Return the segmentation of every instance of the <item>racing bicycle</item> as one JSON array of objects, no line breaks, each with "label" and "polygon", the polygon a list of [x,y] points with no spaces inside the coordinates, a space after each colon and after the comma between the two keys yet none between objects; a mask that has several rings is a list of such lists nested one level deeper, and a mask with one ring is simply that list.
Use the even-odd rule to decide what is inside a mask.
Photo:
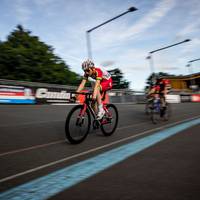
[{"label": "racing bicycle", "polygon": [[[95,103],[92,99],[92,93],[90,92],[74,92],[73,95],[76,95],[76,94],[85,96],[83,104],[75,105],[69,113],[66,119],[65,128],[66,137],[71,144],[78,144],[85,140],[90,130],[91,125],[92,123],[93,129],[98,129],[100,128],[102,132],[105,136],[109,136],[113,134],[117,127],[118,121],[118,111],[115,105],[113,104],[107,104],[103,102],[105,98],[106,92],[102,95],[103,108],[105,110],[105,114],[102,119],[98,120],[97,118],[97,114],[95,110],[95,108],[96,100]],[[72,95],[72,101],[74,98]]]},{"label": "racing bicycle", "polygon": [[148,107],[150,118],[153,124],[157,124],[160,119],[163,119],[164,121],[168,121],[170,117],[171,113],[171,108],[169,103],[165,102],[165,107],[162,106],[161,99],[158,97],[154,97],[151,102],[152,103],[148,103]]}]

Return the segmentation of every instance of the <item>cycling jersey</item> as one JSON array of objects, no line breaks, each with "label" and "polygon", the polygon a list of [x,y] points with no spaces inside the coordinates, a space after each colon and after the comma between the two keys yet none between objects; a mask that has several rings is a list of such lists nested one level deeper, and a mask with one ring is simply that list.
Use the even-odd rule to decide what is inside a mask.
[{"label": "cycling jersey", "polygon": [[152,88],[155,90],[155,93],[160,93],[160,89],[161,91],[160,86],[161,85],[156,85]]},{"label": "cycling jersey", "polygon": [[101,68],[95,68],[95,73],[94,73],[90,76],[88,76],[85,72],[84,77],[87,81],[89,77],[90,77],[95,80],[100,80],[101,91],[103,92],[104,91],[108,90],[112,88],[112,81],[111,74],[105,70]]},{"label": "cycling jersey", "polygon": [[[102,81],[105,80],[109,80],[111,77],[110,72],[109,74],[106,70],[98,68],[95,68],[95,73],[91,75],[91,79],[92,77],[93,79]],[[89,76],[86,74],[84,74],[84,78],[87,79],[88,79]]]},{"label": "cycling jersey", "polygon": [[170,87],[170,81],[166,79],[164,79],[160,80],[157,84],[156,82],[155,88],[156,86],[156,93],[162,93],[165,89],[169,89]]}]

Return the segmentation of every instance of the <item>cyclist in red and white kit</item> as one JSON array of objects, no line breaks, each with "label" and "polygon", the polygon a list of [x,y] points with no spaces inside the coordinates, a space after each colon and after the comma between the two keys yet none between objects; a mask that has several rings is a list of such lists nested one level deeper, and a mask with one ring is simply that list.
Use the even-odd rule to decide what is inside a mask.
[{"label": "cyclist in red and white kit", "polygon": [[168,79],[163,79],[165,78],[159,75],[158,75],[154,78],[156,78],[156,82],[155,83],[152,87],[149,92],[148,97],[156,96],[160,96],[159,97],[161,101],[162,108],[166,109],[166,95],[168,94],[171,87],[170,82]]},{"label": "cyclist in red and white kit", "polygon": [[76,92],[80,92],[84,87],[89,77],[90,77],[95,80],[95,84],[93,90],[92,98],[93,100],[97,100],[98,108],[98,110],[97,119],[101,119],[105,113],[102,102],[101,97],[101,93],[102,93],[112,88],[112,78],[110,74],[105,70],[98,67],[95,67],[95,65],[92,61],[88,59],[82,63],[82,69],[84,70],[84,74],[83,79],[78,88]]}]

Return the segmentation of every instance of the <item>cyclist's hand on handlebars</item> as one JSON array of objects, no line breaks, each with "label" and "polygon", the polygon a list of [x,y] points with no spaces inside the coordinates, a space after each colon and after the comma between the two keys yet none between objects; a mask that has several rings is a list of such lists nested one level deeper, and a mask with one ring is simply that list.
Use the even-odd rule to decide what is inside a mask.
[{"label": "cyclist's hand on handlebars", "polygon": [[76,99],[74,100],[78,100],[78,94],[75,94],[74,98]]},{"label": "cyclist's hand on handlebars", "polygon": [[75,95],[74,97],[71,97],[70,101],[71,103],[75,103],[77,99],[76,99]]},{"label": "cyclist's hand on handlebars", "polygon": [[96,97],[92,96],[92,101],[96,102],[94,101],[96,101]]}]

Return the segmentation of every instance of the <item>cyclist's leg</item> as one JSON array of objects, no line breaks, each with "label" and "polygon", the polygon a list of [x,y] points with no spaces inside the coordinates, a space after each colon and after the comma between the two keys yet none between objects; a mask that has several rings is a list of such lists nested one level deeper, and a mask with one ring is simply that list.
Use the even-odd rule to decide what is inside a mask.
[{"label": "cyclist's leg", "polygon": [[[91,105],[92,107],[92,108],[97,115],[98,111],[98,105],[96,100],[94,103],[93,101]],[[92,90],[94,91],[95,83],[95,81],[91,81]]]},{"label": "cyclist's leg", "polygon": [[97,102],[98,106],[102,104],[101,95],[100,90],[101,92],[101,87],[99,87],[97,91]]},{"label": "cyclist's leg", "polygon": [[164,96],[162,92],[160,92],[159,95],[160,100],[161,104],[161,108],[165,107],[164,106]]},{"label": "cyclist's leg", "polygon": [[154,100],[155,99],[157,94],[155,93],[151,93],[153,94],[149,95],[148,99],[148,103],[150,108],[153,108],[153,104]]},{"label": "cyclist's leg", "polygon": [[102,98],[101,100],[102,96],[101,93],[103,93],[108,90],[111,89],[112,85],[112,79],[108,79],[110,80],[105,80],[101,82],[100,87],[97,93],[97,97],[98,109],[98,118],[102,118],[105,113],[105,111],[103,107]]},{"label": "cyclist's leg", "polygon": [[104,109],[103,108],[103,104],[101,99],[100,88],[99,88],[97,92],[97,97],[98,111],[97,118],[100,119],[102,118],[105,113]]},{"label": "cyclist's leg", "polygon": [[106,95],[106,91],[113,89],[112,88],[112,79],[111,78],[108,80],[102,81],[100,85],[100,91],[102,103],[105,103]]},{"label": "cyclist's leg", "polygon": [[164,93],[162,93],[160,94],[161,106],[161,115],[159,116],[163,117],[165,115],[166,107],[166,102]]}]

